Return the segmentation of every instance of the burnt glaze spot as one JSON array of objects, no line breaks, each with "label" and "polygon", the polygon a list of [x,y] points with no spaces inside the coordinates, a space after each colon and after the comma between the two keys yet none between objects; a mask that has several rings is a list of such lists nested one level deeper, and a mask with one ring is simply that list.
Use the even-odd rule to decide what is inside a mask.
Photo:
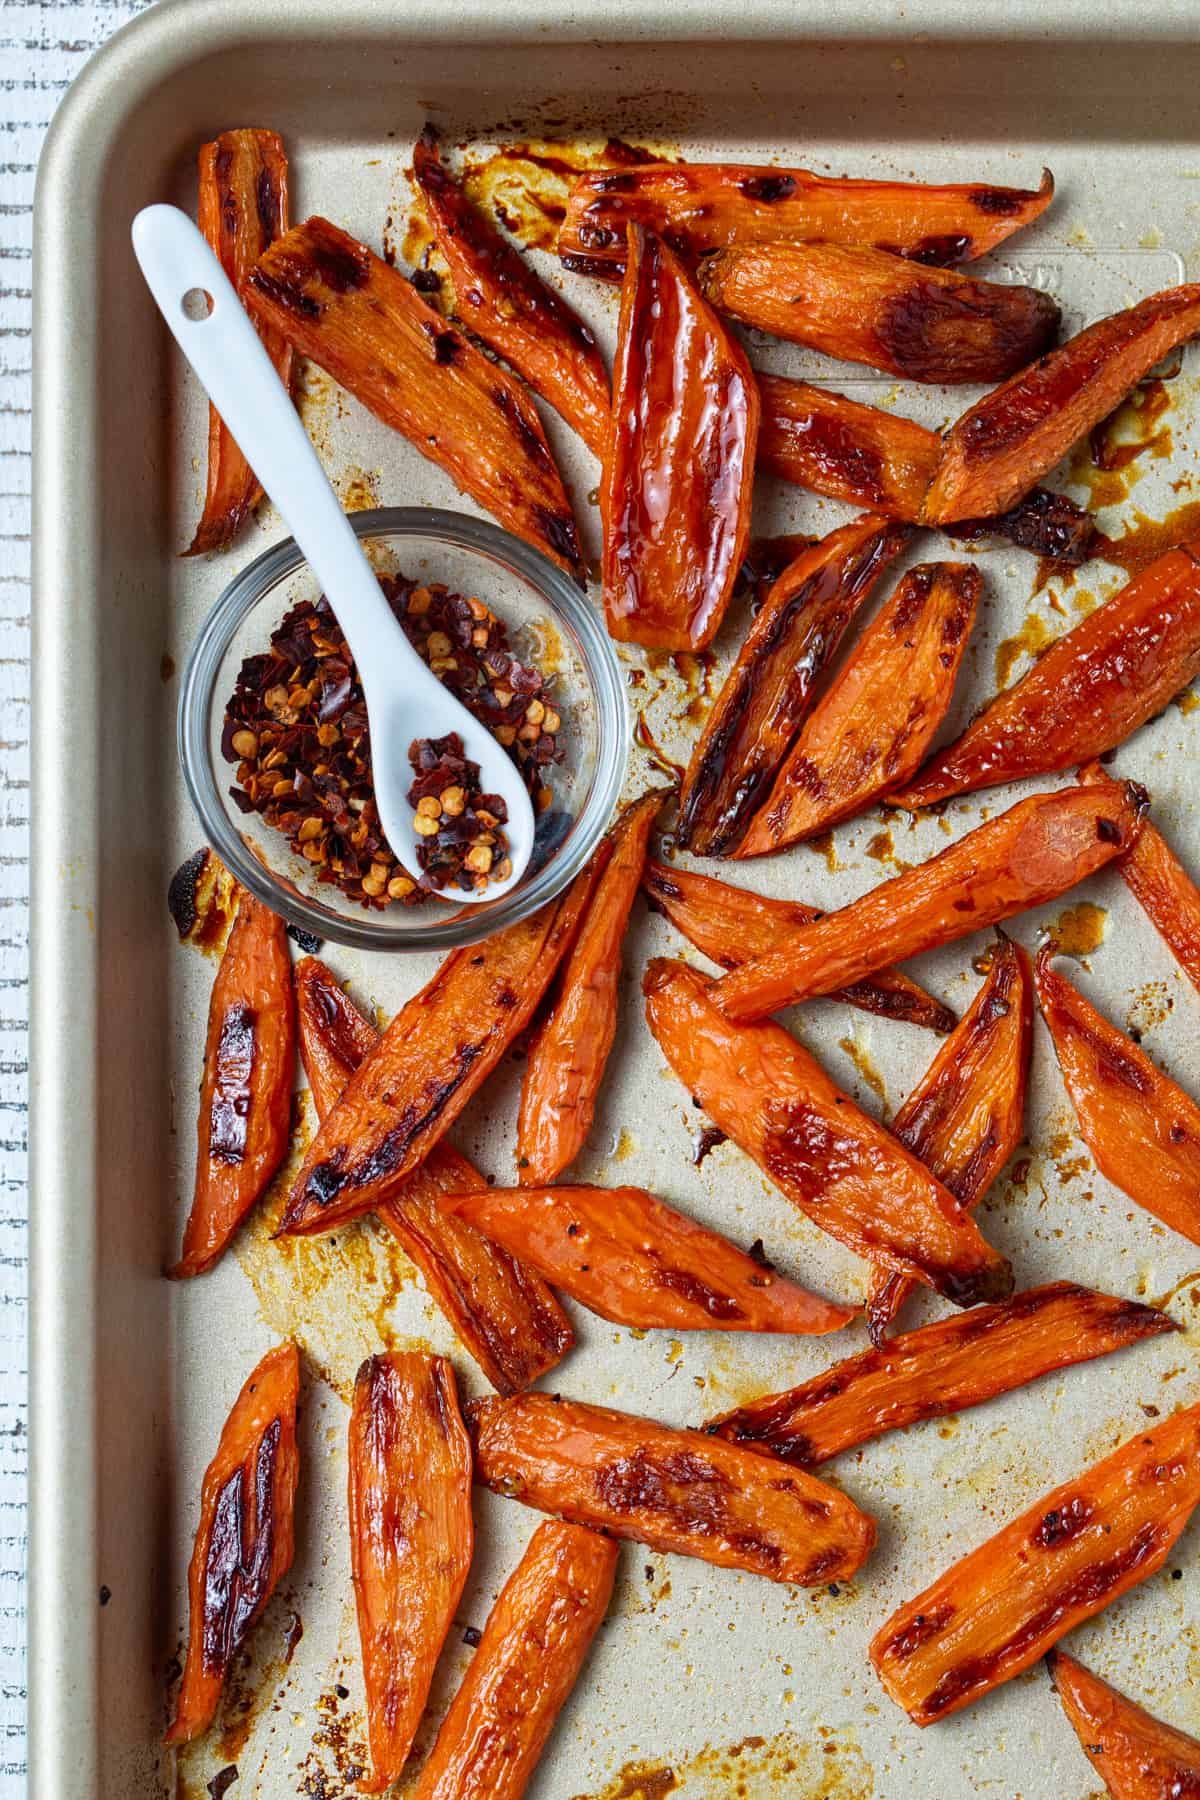
[{"label": "burnt glaze spot", "polygon": [[246,279],[249,286],[266,300],[285,312],[312,319],[319,319],[322,313],[322,305],[306,293],[295,278],[269,272],[259,265],[249,271]]},{"label": "burnt glaze spot", "polygon": [[994,381],[1013,373],[1049,347],[1057,330],[1061,310],[1051,297],[1033,289],[968,282],[952,288],[938,286],[928,277],[914,279],[881,304],[875,326],[875,339],[893,367],[904,376],[923,381]]},{"label": "burnt glaze spot", "polygon": [[1097,821],[1097,836],[1101,841],[1111,844],[1120,844],[1122,840],[1122,834],[1119,826],[1116,822],[1105,817],[1099,817]]},{"label": "burnt glaze spot", "polygon": [[364,248],[330,233],[311,230],[307,236],[306,255],[322,284],[334,292],[340,294],[359,289],[366,284],[369,274],[370,255]]},{"label": "burnt glaze spot", "polygon": [[264,167],[258,172],[255,184],[255,204],[264,248],[269,246],[280,236],[282,229],[279,190],[270,170]]},{"label": "burnt glaze spot", "polygon": [[577,241],[587,250],[596,251],[612,247],[619,242],[618,233],[609,227],[592,222],[585,217],[579,223],[576,229]]},{"label": "burnt glaze spot", "polygon": [[1059,1507],[1047,1510],[1031,1533],[1031,1542],[1044,1549],[1057,1548],[1070,1541],[1086,1528],[1094,1516],[1094,1506],[1081,1496],[1074,1496]]},{"label": "burnt glaze spot", "polygon": [[281,1420],[274,1419],[258,1443],[253,1470],[252,1516],[247,1517],[246,1466],[241,1466],[229,1476],[218,1496],[206,1550],[203,1601],[202,1664],[207,1674],[223,1674],[270,1591],[275,1534],[274,1501],[275,1472],[282,1431]]},{"label": "burnt glaze spot", "polygon": [[708,1125],[701,1129],[692,1160],[694,1167],[700,1168],[709,1154],[728,1140],[728,1134],[716,1126]]},{"label": "burnt glaze spot", "polygon": [[939,528],[952,538],[972,540],[983,537],[1000,537],[1054,563],[1074,567],[1089,559],[1095,551],[1100,534],[1091,513],[1064,495],[1044,488],[1036,488],[1008,511],[991,517],[958,521]]},{"label": "burnt glaze spot", "polygon": [[462,340],[452,331],[441,327],[430,320],[424,320],[421,325],[432,345],[434,362],[442,367],[454,363],[464,348]]},{"label": "burnt glaze spot", "polygon": [[210,1104],[208,1149],[210,1159],[233,1165],[242,1164],[247,1148],[257,1014],[249,1006],[239,1003],[229,1008],[222,1020],[218,1037],[215,1064],[215,1077]]},{"label": "burnt glaze spot", "polygon": [[568,514],[556,513],[549,508],[536,503],[531,510],[545,540],[559,558],[576,570],[580,568],[581,556],[575,520]]},{"label": "burnt glaze spot", "polygon": [[928,1612],[916,1614],[913,1619],[900,1628],[883,1647],[883,1655],[904,1661],[943,1630],[955,1616],[956,1609],[953,1604],[947,1602],[931,1608]]},{"label": "burnt glaze spot", "polygon": [[1022,212],[1029,197],[1019,190],[983,186],[972,189],[970,197],[979,210],[990,216],[1003,217],[1016,217]]},{"label": "burnt glaze spot", "polygon": [[207,867],[210,851],[203,847],[186,860],[175,872],[169,884],[167,901],[170,914],[181,940],[185,940],[196,926],[198,919],[197,897],[200,883]]},{"label": "burnt glaze spot", "polygon": [[528,459],[541,470],[548,471],[553,468],[547,447],[534,420],[526,414],[513,392],[506,388],[498,386],[492,390],[492,400],[513,433],[519,440]]},{"label": "burnt glaze spot", "polygon": [[223,1800],[229,1789],[240,1778],[237,1764],[228,1764],[216,1773],[207,1784],[206,1790],[211,1800]]},{"label": "burnt glaze spot", "polygon": [[900,637],[914,623],[928,599],[940,571],[935,565],[923,564],[909,571],[896,595],[891,627],[894,636]]},{"label": "burnt glaze spot", "polygon": [[781,1547],[733,1521],[729,1500],[737,1494],[728,1476],[705,1457],[691,1450],[656,1451],[641,1447],[628,1456],[598,1467],[592,1475],[598,1501],[617,1518],[643,1512],[684,1534],[718,1540],[731,1549],[753,1558],[760,1566],[774,1568],[782,1562]]},{"label": "burnt glaze spot", "polygon": [[[908,260],[927,266],[952,266],[969,258],[974,249],[974,241],[969,235],[951,234],[936,235],[932,234],[921,239],[900,253]],[[877,245],[880,249],[896,247]]]},{"label": "burnt glaze spot", "polygon": [[363,1056],[355,1030],[356,1010],[346,996],[329,979],[307,984],[306,993],[317,1019],[323,1041],[336,1058],[351,1073],[360,1066]]},{"label": "burnt glaze spot", "polygon": [[669,1267],[658,1266],[655,1272],[655,1278],[658,1284],[696,1306],[711,1318],[727,1321],[742,1319],[745,1315],[743,1309],[731,1295],[718,1291],[690,1272]]},{"label": "burnt glaze spot", "polygon": [[743,178],[737,183],[738,189],[743,196],[757,202],[772,203],[791,197],[796,191],[796,182],[793,176],[786,174],[765,174]]}]

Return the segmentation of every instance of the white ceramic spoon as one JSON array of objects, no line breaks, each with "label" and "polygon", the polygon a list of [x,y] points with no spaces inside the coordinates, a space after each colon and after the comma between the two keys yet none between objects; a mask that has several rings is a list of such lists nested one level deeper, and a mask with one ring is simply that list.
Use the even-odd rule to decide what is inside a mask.
[{"label": "white ceramic spoon", "polygon": [[458,733],[466,756],[480,766],[482,791],[501,795],[508,809],[506,834],[513,873],[479,891],[445,890],[447,900],[490,903],[509,890],[522,876],[533,848],[534,820],[529,796],[517,768],[487,728],[456,699],[420,658],[396,621],[261,340],[212,250],[191,220],[177,208],[159,204],[138,212],[132,227],[133,248],[151,292],[180,347],[296,541],[328,599],[351,649],[363,686],[369,718],[374,790],[383,829],[393,852],[412,874],[419,873],[414,813],[405,796],[413,776],[407,753],[412,740]]}]

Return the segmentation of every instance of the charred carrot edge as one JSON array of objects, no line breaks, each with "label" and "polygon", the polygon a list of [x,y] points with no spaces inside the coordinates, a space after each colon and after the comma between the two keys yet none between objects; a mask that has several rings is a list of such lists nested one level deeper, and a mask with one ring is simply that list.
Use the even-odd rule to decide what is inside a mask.
[{"label": "charred carrot edge", "polygon": [[885,252],[853,244],[776,242],[723,249],[704,259],[697,272],[701,291],[715,308],[750,326],[847,361],[920,382],[957,384],[1006,379],[1048,350],[1057,336],[1061,310],[1050,296],[1035,288],[987,282],[955,271],[923,266]]},{"label": "charred carrot edge", "polygon": [[872,972],[991,925],[1057,896],[1127,849],[1136,834],[1148,797],[1136,783],[1125,782],[1104,793],[1080,785],[1032,796],[970,832],[934,858],[887,881],[855,901],[801,929],[777,949],[726,975],[713,989],[716,1005],[734,1021],[761,1018],[796,1000],[842,988]]},{"label": "charred carrot edge", "polygon": [[1200,1497],[1200,1407],[1192,1407],[1143,1432],[1071,1482],[1059,1487],[950,1569],[920,1595],[897,1610],[871,1641],[870,1658],[885,1689],[918,1725],[926,1725],[964,1707],[1037,1661],[1068,1631],[1160,1568]]},{"label": "charred carrot edge", "polygon": [[299,1464],[295,1427],[300,1358],[290,1342],[268,1352],[247,1379],[223,1427],[217,1450],[205,1473],[201,1490],[200,1517],[188,1574],[189,1626],[184,1671],[173,1721],[164,1738],[168,1746],[188,1742],[204,1732],[215,1716],[227,1670],[293,1559],[293,1511]]},{"label": "charred carrot edge", "polygon": [[[198,225],[235,288],[239,288],[262,253],[288,229],[288,164],[282,141],[274,131],[238,128],[200,147]],[[203,512],[187,555],[226,549],[261,497],[261,486],[215,408],[209,405],[207,489]],[[290,384],[292,348],[278,331],[260,322],[258,330],[285,387]]]},{"label": "charred carrot edge", "polygon": [[485,1186],[473,1193],[445,1195],[441,1208],[468,1221],[603,1319],[640,1329],[727,1330],[820,1334],[839,1329],[853,1318],[856,1308],[828,1301],[779,1276],[772,1267],[635,1187],[541,1186],[504,1189]]},{"label": "charred carrot edge", "polygon": [[495,1603],[470,1666],[440,1728],[436,1743],[413,1791],[412,1800],[521,1800],[561,1709],[577,1679],[611,1597],[618,1552],[615,1542],[577,1525],[555,1520],[541,1524]]},{"label": "charred carrot edge", "polygon": [[767,594],[705,724],[682,783],[676,841],[699,854],[724,855],[736,845],[795,740],[820,673],[835,652],[849,624],[886,566],[909,541],[909,527],[868,516],[836,530],[804,551],[784,569]]},{"label": "charred carrot edge", "polygon": [[1123,396],[1168,352],[1200,331],[1200,284],[1165,290],[1093,325],[980,400],[957,421],[946,436],[940,466],[926,499],[923,518],[930,525],[1000,513],[1012,506],[1085,435],[1114,409]]},{"label": "charred carrot edge", "polygon": [[514,533],[540,549],[582,583],[584,572],[575,519],[538,415],[525,389],[422,300],[410,283],[365,246],[323,218],[313,217],[272,244],[248,276],[242,292],[253,312],[276,329],[431,461]]},{"label": "charred carrot edge", "polygon": [[1002,1305],[977,1308],[896,1337],[884,1348],[870,1349],[841,1362],[788,1392],[765,1396],[715,1420],[708,1428],[729,1440],[763,1448],[799,1466],[810,1467],[894,1429],[967,1409],[1023,1386],[1049,1372],[1105,1355],[1142,1339],[1179,1329],[1169,1316],[1152,1307],[1062,1282],[1020,1293]]},{"label": "charred carrot edge", "polygon": [[[1200,991],[1200,891],[1151,820],[1146,819],[1131,848],[1116,864],[1118,872],[1195,987]],[[1080,781],[1104,784],[1112,779],[1094,762],[1080,771]]]},{"label": "charred carrot edge", "polygon": [[1173,1795],[1182,1798],[1200,1788],[1200,1741],[1155,1717],[1061,1650],[1054,1650],[1048,1660],[1052,1684],[1083,1749],[1114,1800],[1160,1800]]},{"label": "charred carrot edge", "polygon": [[297,961],[294,972],[300,1057],[319,1122],[324,1120],[336,1103],[350,1077],[378,1042],[382,1033],[370,1023],[336,979],[331,969],[319,957],[308,955]]},{"label": "charred carrot edge", "polygon": [[204,1273],[220,1257],[240,1223],[261,1196],[287,1153],[295,1059],[295,1025],[291,965],[284,922],[244,890],[211,993],[197,1130],[198,1142],[194,1193],[179,1262],[168,1272],[175,1279]]},{"label": "charred carrot edge", "polygon": [[744,351],[696,289],[686,269],[659,237],[631,226],[631,250],[623,286],[613,378],[612,420],[600,488],[604,606],[610,636],[649,647],[695,651],[706,646],[717,632],[732,594],[748,541],[760,405],[758,388]]},{"label": "charred carrot edge", "polygon": [[643,982],[648,1023],[676,1076],[714,1123],[757,1162],[784,1195],[820,1227],[856,1252],[926,1284],[961,1306],[1008,1297],[1012,1290],[1012,1270],[945,1187],[908,1150],[836,1088],[813,1058],[783,1029],[772,1023],[749,1027],[730,1024],[713,1003],[711,983],[688,965],[657,959],[650,962]]},{"label": "charred carrot edge", "polygon": [[495,350],[559,412],[599,458],[604,454],[611,417],[607,371],[591,330],[559,294],[545,284],[531,266],[468,199],[442,162],[436,134],[428,124],[414,149],[413,176],[425,202],[437,245],[449,268],[454,287],[456,316]]},{"label": "charred carrot edge", "polygon": [[1071,983],[1050,966],[1056,950],[1049,942],[1038,955],[1035,974],[1039,1002],[1085,1142],[1101,1172],[1139,1206],[1194,1243],[1200,1244],[1200,1105],[1156,1067],[1136,1044],[1107,1020]]},{"label": "charred carrot edge", "polygon": [[903,784],[917,770],[948,709],[982,592],[982,576],[973,564],[929,562],[906,572],[892,597],[859,637],[848,659],[806,719],[766,798],[734,854],[742,859],[775,851],[854,815]]},{"label": "charred carrot edge", "polygon": [[372,1771],[358,1783],[360,1791],[378,1793],[391,1786],[401,1775],[426,1704],[435,1667],[460,1599],[473,1553],[471,1449],[459,1410],[453,1372],[446,1358],[415,1352],[394,1352],[369,1358],[357,1372],[349,1430],[349,1510],[351,1563],[363,1668],[366,1716]]},{"label": "charred carrot edge", "polygon": [[875,1541],[875,1522],[842,1494],[804,1472],[701,1432],[674,1429],[625,1413],[539,1392],[507,1399],[469,1402],[466,1415],[475,1450],[475,1480],[525,1504],[650,1546],[801,1586],[849,1577],[863,1564]]},{"label": "charred carrot edge", "polygon": [[571,190],[558,241],[559,256],[568,267],[603,277],[618,279],[626,257],[626,226],[632,221],[659,229],[680,253],[691,256],[737,244],[790,239],[873,245],[931,265],[953,264],[978,258],[1042,214],[1054,196],[1053,176],[1045,169],[1037,191],[975,184],[931,185],[817,176],[800,169],[753,165],[665,163],[583,174]]}]

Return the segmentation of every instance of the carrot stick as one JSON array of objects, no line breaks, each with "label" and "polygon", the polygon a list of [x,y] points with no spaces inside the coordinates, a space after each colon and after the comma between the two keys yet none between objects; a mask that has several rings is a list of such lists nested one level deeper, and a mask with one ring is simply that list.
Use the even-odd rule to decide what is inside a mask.
[{"label": "carrot stick", "polygon": [[1200,1741],[1156,1718],[1061,1650],[1054,1650],[1048,1660],[1053,1686],[1088,1758],[1114,1800],[1183,1800],[1200,1793]]},{"label": "carrot stick", "polygon": [[[1128,852],[1117,861],[1116,868],[1150,920],[1174,954],[1185,974],[1200,991],[1200,891],[1153,823],[1147,817]],[[1112,779],[1095,763],[1080,770],[1080,781],[1104,784]]]}]

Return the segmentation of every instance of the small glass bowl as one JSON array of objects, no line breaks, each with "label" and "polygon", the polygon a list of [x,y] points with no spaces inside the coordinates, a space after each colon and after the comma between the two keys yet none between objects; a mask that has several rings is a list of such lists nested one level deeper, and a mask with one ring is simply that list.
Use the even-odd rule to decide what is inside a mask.
[{"label": "small glass bowl", "polygon": [[186,786],[208,840],[236,879],[289,923],[320,938],[363,949],[387,951],[446,949],[474,943],[518,921],[560,893],[586,863],[610,821],[623,782],[628,754],[627,714],[620,665],[598,615],[565,575],[540,553],[491,523],[436,508],[388,508],[354,514],[349,519],[373,566],[483,600],[505,621],[514,653],[553,677],[554,706],[561,716],[564,760],[548,771],[554,799],[545,818],[554,825],[521,882],[495,903],[464,906],[434,898],[417,907],[392,902],[382,912],[364,909],[331,884],[319,884],[314,868],[256,814],[243,814],[229,795],[237,770],[220,752],[225,709],[244,658],[267,651],[271,635],[291,606],[319,596],[320,588],[291,537],[265,551],[227,586],[203,624],[186,664],[177,717],[177,745]]}]

